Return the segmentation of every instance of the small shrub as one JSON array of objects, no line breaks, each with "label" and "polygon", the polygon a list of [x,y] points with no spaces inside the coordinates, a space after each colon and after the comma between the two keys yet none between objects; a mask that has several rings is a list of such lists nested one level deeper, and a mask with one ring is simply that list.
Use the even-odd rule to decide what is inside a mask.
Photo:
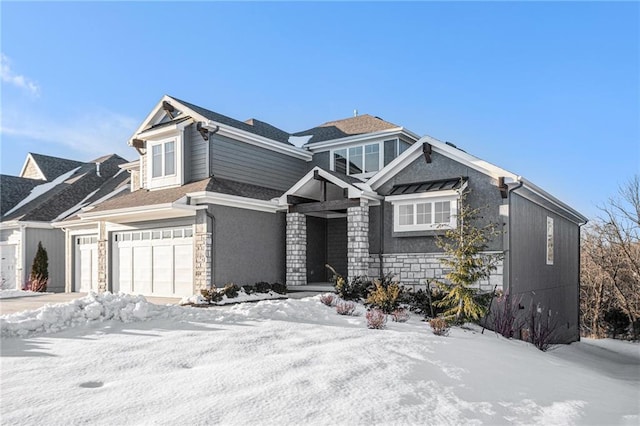
[{"label": "small shrub", "polygon": [[272,284],[271,285],[271,289],[275,292],[279,294],[285,294],[287,293],[287,289],[286,284],[283,284],[276,282]]},{"label": "small shrub", "polygon": [[339,276],[336,282],[335,288],[338,296],[344,300],[352,300],[357,301],[367,297],[368,289],[371,286],[371,282],[367,278],[363,276],[352,278],[351,280],[347,280],[343,277]]},{"label": "small shrub", "polygon": [[256,292],[255,287],[256,286],[249,285],[245,285],[241,287],[247,295],[252,294]]},{"label": "small shrub", "polygon": [[450,328],[448,322],[442,317],[437,317],[430,320],[429,324],[434,334],[440,336],[448,336]]},{"label": "small shrub", "polygon": [[496,307],[492,310],[490,323],[495,332],[507,338],[512,338],[517,330],[521,329],[522,325],[522,321],[518,320],[518,314],[520,303],[523,298],[512,299],[507,292],[496,300]]},{"label": "small shrub", "polygon": [[224,293],[224,290],[220,291],[214,286],[212,288],[208,289],[204,289],[200,290],[202,296],[210,303],[216,303],[223,299],[222,298]]},{"label": "small shrub", "polygon": [[539,306],[535,308],[532,306],[529,313],[527,327],[523,332],[523,336],[522,340],[528,341],[533,344],[542,351],[546,351],[553,346],[553,343],[556,339],[556,332],[558,328],[557,321],[552,317],[551,312]]},{"label": "small shrub", "polygon": [[349,315],[349,316],[354,314],[356,308],[356,304],[354,302],[348,301],[341,301],[336,304],[336,312],[341,315]]},{"label": "small shrub", "polygon": [[268,293],[271,289],[271,284],[270,284],[266,282],[258,282],[254,285],[256,292],[261,293]]},{"label": "small shrub", "polygon": [[395,322],[407,322],[409,318],[409,312],[404,308],[399,308],[394,310],[391,314],[392,316],[392,320]]},{"label": "small shrub", "polygon": [[335,295],[331,294],[324,294],[320,296],[320,300],[324,305],[329,306],[329,307],[333,305],[335,301]]},{"label": "small shrub", "polygon": [[369,309],[366,314],[367,324],[368,328],[373,329],[382,329],[386,326],[387,316],[381,309],[373,308],[375,309]]},{"label": "small shrub", "polygon": [[23,290],[35,292],[46,292],[48,281],[48,279],[38,278],[34,277],[27,281],[24,287],[23,286]]},{"label": "small shrub", "polygon": [[389,314],[398,308],[399,304],[399,297],[402,289],[394,282],[385,286],[380,280],[374,280],[375,289],[369,293],[366,303],[372,307],[382,310],[385,314]]},{"label": "small shrub", "polygon": [[434,318],[439,315],[445,310],[437,304],[444,298],[445,294],[439,288],[435,287],[426,289],[427,290],[420,289],[416,291],[409,291],[405,292],[404,299],[405,302],[411,311],[422,315],[426,318],[427,317]]},{"label": "small shrub", "polygon": [[229,283],[227,284],[226,284],[223,290],[224,295],[228,298],[234,298],[238,297],[238,291],[240,290],[239,286],[233,283]]},{"label": "small shrub", "polygon": [[49,278],[48,267],[48,255],[41,242],[39,242],[32,266],[28,284],[27,285],[31,291],[40,292],[45,292]]}]

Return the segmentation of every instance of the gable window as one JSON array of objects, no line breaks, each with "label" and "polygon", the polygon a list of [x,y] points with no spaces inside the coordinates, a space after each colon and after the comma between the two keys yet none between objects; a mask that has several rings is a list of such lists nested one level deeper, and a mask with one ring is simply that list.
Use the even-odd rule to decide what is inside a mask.
[{"label": "gable window", "polygon": [[151,146],[152,178],[157,178],[167,176],[175,175],[176,171],[175,141],[169,141],[164,143],[153,145]]},{"label": "gable window", "polygon": [[331,170],[349,175],[372,174],[378,171],[383,167],[387,165],[408,148],[410,144],[397,138],[383,141],[337,149],[331,151]]},{"label": "gable window", "polygon": [[546,265],[553,265],[554,261],[554,224],[553,218],[547,216],[546,240]]},{"label": "gable window", "polygon": [[392,201],[394,208],[394,232],[419,231],[445,229],[451,229],[456,227],[457,196],[451,196],[449,197],[404,199],[396,201]]}]

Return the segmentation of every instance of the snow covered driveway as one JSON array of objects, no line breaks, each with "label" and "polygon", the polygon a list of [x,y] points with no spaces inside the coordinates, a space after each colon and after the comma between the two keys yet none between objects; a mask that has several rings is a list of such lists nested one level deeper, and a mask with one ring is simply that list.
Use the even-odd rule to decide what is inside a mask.
[{"label": "snow covered driveway", "polygon": [[[262,302],[210,309],[151,305],[138,296],[89,296],[79,301],[22,314],[1,317],[1,402],[2,424],[249,424],[603,424],[638,424],[640,388],[637,375],[616,376],[616,362],[627,361],[627,372],[639,367],[636,344],[619,351],[606,347],[610,356],[592,357],[594,345],[584,342],[544,353],[522,342],[505,340],[488,331],[482,336],[477,329],[454,328],[449,337],[436,337],[417,316],[402,324],[388,322],[387,330],[367,330],[365,316],[343,317],[314,298]],[[579,359],[582,352],[590,352],[588,359]],[[63,330],[49,333],[28,330]]]}]

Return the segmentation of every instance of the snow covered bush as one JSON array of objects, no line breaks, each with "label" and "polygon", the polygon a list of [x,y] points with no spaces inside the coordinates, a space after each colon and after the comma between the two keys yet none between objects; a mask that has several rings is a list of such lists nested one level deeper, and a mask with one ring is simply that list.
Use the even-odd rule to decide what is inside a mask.
[{"label": "snow covered bush", "polygon": [[331,294],[324,294],[320,296],[320,300],[324,305],[329,306],[329,307],[333,305],[335,301],[335,295]]},{"label": "snow covered bush", "polygon": [[404,308],[399,308],[394,310],[391,314],[392,316],[392,320],[395,322],[407,322],[409,318],[409,312]]},{"label": "snow covered bush", "polygon": [[382,329],[386,326],[387,317],[385,313],[380,309],[375,308],[373,309],[369,309],[366,314],[367,324],[368,328],[373,329]]},{"label": "snow covered bush", "polygon": [[349,316],[354,314],[356,308],[356,304],[354,302],[348,301],[341,301],[336,304],[336,312],[341,315],[349,315]]},{"label": "snow covered bush", "polygon": [[212,288],[208,289],[204,289],[200,290],[201,294],[205,300],[209,303],[216,303],[223,299],[222,298],[224,294],[223,291],[219,291],[214,285]]},{"label": "snow covered bush", "polygon": [[440,336],[448,336],[450,328],[446,320],[442,317],[438,317],[430,320],[429,324],[434,334]]},{"label": "snow covered bush", "polygon": [[239,286],[233,283],[227,283],[224,288],[223,290],[223,294],[228,298],[234,298],[238,297],[238,293],[240,289]]}]

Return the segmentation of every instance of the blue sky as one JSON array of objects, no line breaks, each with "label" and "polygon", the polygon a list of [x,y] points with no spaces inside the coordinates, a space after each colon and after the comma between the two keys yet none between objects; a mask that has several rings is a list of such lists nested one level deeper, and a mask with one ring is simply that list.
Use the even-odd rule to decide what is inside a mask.
[{"label": "blue sky", "polygon": [[196,2],[192,3],[26,3],[0,2],[2,70],[1,103],[1,173],[18,175],[28,151],[86,161],[113,151],[133,161],[136,152],[125,144],[127,139],[165,93],[243,121],[252,116],[291,132],[352,115],[354,109],[458,145],[466,151],[531,180],[591,218],[599,212],[595,207],[616,193],[618,186],[640,170],[640,5],[636,2],[557,2],[259,3]]}]

